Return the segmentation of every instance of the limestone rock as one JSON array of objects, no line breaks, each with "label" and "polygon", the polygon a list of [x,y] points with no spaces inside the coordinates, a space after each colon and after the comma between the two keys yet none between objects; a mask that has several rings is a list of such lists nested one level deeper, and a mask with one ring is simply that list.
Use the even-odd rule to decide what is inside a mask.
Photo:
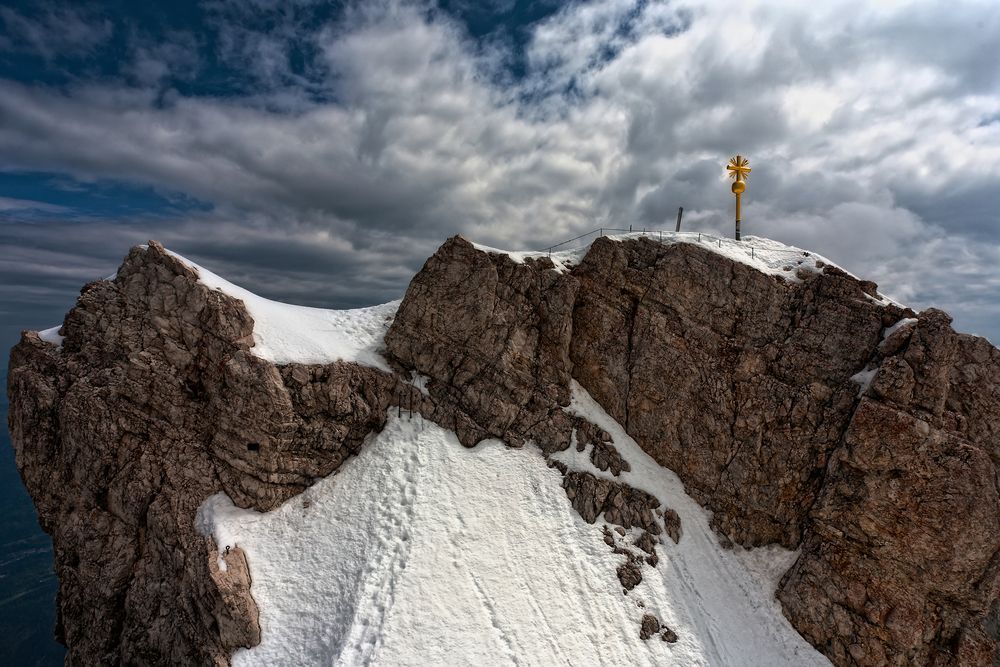
[{"label": "limestone rock", "polygon": [[641,566],[634,558],[628,558],[617,568],[617,575],[620,582],[625,590],[631,590],[642,581]]},{"label": "limestone rock", "polygon": [[570,422],[559,408],[568,404],[570,372],[569,342],[572,331],[572,311],[577,284],[571,277],[558,273],[548,260],[530,260],[519,264],[506,255],[482,252],[460,236],[449,239],[426,263],[410,284],[385,341],[389,353],[406,371],[415,371],[431,378],[428,389],[437,402],[455,406],[454,425],[463,444],[470,446],[487,437],[496,437],[518,447],[536,431],[567,432],[555,422]]},{"label": "limestone rock", "polygon": [[799,284],[771,276],[692,244],[665,245],[645,238],[625,243],[598,238],[572,274],[580,283],[574,308],[571,353],[574,377],[658,462],[680,474],[688,492],[713,511],[717,528],[747,546],[777,542],[791,548],[801,540],[808,508],[815,501],[830,454],[839,443],[851,413],[858,387],[849,379],[868,362],[885,326],[911,313],[875,302],[858,281],[827,265],[822,274],[806,274]]},{"label": "limestone rock", "polygon": [[[694,244],[597,239],[579,264],[566,272],[544,258],[519,261],[452,237],[413,279],[384,342],[393,374],[349,363],[276,366],[251,354],[253,322],[241,302],[198,283],[196,273],[155,243],[132,251],[114,279],[88,284],[64,323],[61,350],[26,332],[11,353],[9,423],[19,469],[53,543],[59,580],[59,625],[73,664],[226,664],[233,650],[259,642],[260,630],[243,553],[234,544],[221,571],[218,547],[195,530],[194,513],[206,497],[223,490],[240,506],[270,510],[335,470],[384,424],[388,407],[404,404],[454,432],[467,447],[492,436],[516,446],[535,445],[563,475],[567,498],[583,518],[646,531],[634,545],[605,529],[612,550],[626,555],[623,585],[657,555],[647,549],[663,531],[676,543],[683,538],[679,516],[640,488],[570,468],[550,456],[574,445],[591,448],[591,463],[617,478],[630,468],[607,433],[567,410],[572,379],[585,388],[650,456],[679,475],[688,493],[711,511],[720,542],[756,546],[775,543],[801,551],[776,593],[791,624],[837,665],[992,665],[1000,658],[1000,496],[996,479],[1000,453],[1000,351],[983,339],[954,333],[946,314],[932,310],[917,314],[878,298],[875,286],[828,265],[772,277]],[[640,636],[677,640],[650,614]],[[426,377],[427,396],[408,382],[414,371]],[[853,378],[866,369],[875,372],[866,390]],[[883,338],[887,328],[905,318],[916,319]]]},{"label": "limestone rock", "polygon": [[679,543],[682,534],[681,527],[681,521],[679,516],[675,510],[667,508],[663,514],[663,520],[666,532],[675,544]]},{"label": "limestone rock", "polygon": [[622,471],[630,471],[632,466],[618,452],[614,445],[609,442],[598,442],[593,445],[591,452],[591,461],[598,470],[606,471],[610,470],[613,475],[620,476]]},{"label": "limestone rock", "polygon": [[9,426],[22,479],[34,499],[42,526],[52,537],[59,580],[58,617],[70,664],[227,664],[233,649],[259,643],[260,631],[245,560],[238,547],[229,553],[226,572],[218,571],[216,547],[193,526],[196,510],[206,497],[223,490],[239,505],[267,511],[337,468],[371,430],[380,428],[398,380],[376,370],[338,363],[321,369],[280,369],[250,354],[253,322],[241,302],[198,282],[195,272],[154,243],[132,250],[114,279],[88,284],[62,326],[65,340],[60,350],[28,331],[12,352],[8,378]]},{"label": "limestone rock", "polygon": [[1000,447],[997,429],[1000,419],[1000,353],[982,339],[953,333],[946,314],[925,310],[904,340],[894,341],[868,391],[853,414],[841,448],[834,453],[822,493],[811,515],[814,527],[803,543],[801,556],[784,579],[778,593],[787,614],[802,634],[839,664],[987,665],[996,658],[999,585],[997,566],[1000,549],[1000,495],[997,488],[996,462]]},{"label": "limestone rock", "polygon": [[655,615],[647,613],[642,616],[640,630],[640,638],[643,640],[647,640],[657,634],[660,630],[660,623]]},{"label": "limestone rock", "polygon": [[655,535],[661,533],[662,529],[653,512],[660,504],[656,498],[645,492],[625,484],[599,478],[589,473],[581,471],[568,471],[563,480],[563,486],[575,510],[589,523],[594,523],[602,513],[606,521],[626,528],[639,527]]}]

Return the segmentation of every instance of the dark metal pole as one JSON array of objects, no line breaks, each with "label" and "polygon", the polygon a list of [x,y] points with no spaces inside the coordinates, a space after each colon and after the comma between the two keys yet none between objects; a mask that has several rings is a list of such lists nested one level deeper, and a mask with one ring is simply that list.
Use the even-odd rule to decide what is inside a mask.
[{"label": "dark metal pole", "polygon": [[[740,227],[741,219],[741,198],[742,188],[738,191],[734,191],[736,196],[735,235],[735,240],[740,241],[741,239],[741,231]],[[745,186],[742,182],[738,182],[733,185]]]},{"label": "dark metal pole", "polygon": [[678,210],[676,222],[676,232],[680,232],[681,228],[681,224],[683,211],[683,207],[679,207]]},{"label": "dark metal pole", "polygon": [[741,199],[740,194],[736,194],[736,208],[735,231],[735,240],[740,241],[741,239],[741,229],[740,231],[741,215],[740,207]]}]

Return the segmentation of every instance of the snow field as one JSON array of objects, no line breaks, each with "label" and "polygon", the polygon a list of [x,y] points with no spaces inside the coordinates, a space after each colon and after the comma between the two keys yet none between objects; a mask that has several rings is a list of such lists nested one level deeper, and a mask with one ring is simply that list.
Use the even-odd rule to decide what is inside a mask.
[{"label": "snow field", "polygon": [[[394,418],[336,473],[269,514],[237,509],[223,493],[207,499],[199,512],[198,525],[221,546],[239,544],[246,552],[253,578],[252,591],[261,612],[262,644],[234,654],[233,665],[559,665],[809,665],[829,664],[796,634],[780,614],[762,568],[748,567],[735,552],[723,552],[708,527],[708,515],[685,495],[676,477],[647,458],[578,387],[573,407],[610,432],[635,471],[625,480],[654,493],[682,515],[684,535],[679,546],[660,544],[658,568],[643,567],[644,582],[625,596],[614,572],[623,559],[602,542],[601,523],[589,526],[570,506],[557,471],[547,467],[536,448],[510,449],[498,441],[485,441],[472,450],[461,446],[454,434],[420,418]],[[649,610],[679,634],[678,643],[638,639],[640,617]],[[788,552],[758,558],[773,567],[775,556],[787,567]],[[575,452],[564,453],[572,466],[583,467]]]},{"label": "snow field", "polygon": [[[637,639],[641,609],[622,595],[614,573],[618,559],[602,541],[598,527],[587,525],[570,509],[557,471],[547,468],[537,450],[512,450],[493,440],[468,451],[453,434],[416,417],[411,421],[391,417],[385,429],[337,473],[269,514],[235,509],[227,497],[218,494],[204,503],[200,524],[211,528],[219,544],[239,544],[247,554],[253,578],[253,593],[260,606],[263,640],[257,648],[236,652],[233,665],[382,664],[400,665],[453,664],[650,664],[664,661],[670,649],[664,643],[646,645]],[[623,628],[634,641],[621,641]]]}]

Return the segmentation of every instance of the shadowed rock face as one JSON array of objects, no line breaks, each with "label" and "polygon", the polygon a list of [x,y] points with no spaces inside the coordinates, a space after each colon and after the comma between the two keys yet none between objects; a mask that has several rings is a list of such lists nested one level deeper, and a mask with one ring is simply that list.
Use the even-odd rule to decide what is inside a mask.
[{"label": "shadowed rock face", "polygon": [[[831,267],[787,283],[693,245],[598,239],[579,265],[562,274],[546,259],[517,262],[505,255],[487,254],[457,236],[443,245],[414,278],[384,341],[393,374],[349,363],[275,366],[250,354],[253,322],[239,301],[199,284],[193,271],[155,245],[132,251],[114,280],[88,284],[64,325],[61,351],[28,332],[12,352],[9,377],[10,423],[19,468],[55,546],[60,586],[60,629],[74,663],[226,663],[233,649],[258,643],[260,633],[245,560],[237,548],[220,573],[214,544],[193,528],[194,511],[208,495],[225,490],[239,506],[269,510],[339,467],[385,419],[387,407],[402,402],[456,433],[467,447],[495,436],[515,446],[534,441],[545,455],[585,441],[594,444],[594,463],[617,474],[626,464],[595,426],[565,412],[572,378],[585,387],[650,455],[679,474],[689,493],[713,511],[716,530],[746,547],[777,542],[802,552],[777,591],[786,614],[799,631],[837,664],[990,665],[996,657],[1000,504],[995,476],[1000,450],[1000,352],[984,340],[954,333],[945,314],[930,309],[883,341],[885,328],[914,313],[875,299],[875,287]],[[683,539],[681,527],[660,517],[677,516],[637,489],[567,470],[554,461],[580,514]],[[407,382],[414,371],[427,377],[427,397]],[[851,377],[867,368],[875,377],[864,391]],[[627,559],[629,581],[640,575],[642,558]]]}]

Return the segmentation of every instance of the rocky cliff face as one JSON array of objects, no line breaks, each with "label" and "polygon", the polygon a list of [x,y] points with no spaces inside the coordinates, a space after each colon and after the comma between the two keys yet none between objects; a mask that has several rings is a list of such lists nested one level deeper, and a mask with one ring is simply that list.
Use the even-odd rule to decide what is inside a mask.
[{"label": "rocky cliff face", "polygon": [[253,322],[241,302],[198,283],[196,272],[153,243],[146,249],[134,248],[113,280],[88,284],[61,329],[65,337],[61,350],[28,331],[12,352],[9,375],[10,425],[18,467],[36,505],[43,528],[52,536],[60,585],[58,637],[69,647],[68,662],[82,664],[226,664],[233,649],[259,643],[256,603],[249,594],[249,570],[237,549],[224,572],[218,570],[216,546],[194,529],[193,518],[203,499],[223,489],[242,505],[263,510],[274,507],[336,469],[373,429],[381,428],[395,380],[383,372],[348,364],[280,369],[250,354]]},{"label": "rocky cliff face", "polygon": [[801,556],[785,577],[778,595],[789,617],[807,640],[828,650],[833,662],[869,664],[985,665],[997,663],[1000,514],[996,464],[1000,448],[1000,352],[983,339],[953,333],[947,316],[939,311],[925,311],[914,325],[897,331],[876,348],[872,363],[878,371],[854,410],[839,447],[832,453],[817,501],[809,513]]},{"label": "rocky cliff face", "polygon": [[[596,466],[616,472],[623,464],[601,430],[564,410],[574,378],[660,463],[676,471],[692,496],[712,511],[720,539],[750,546],[778,543],[802,552],[777,591],[785,613],[798,630],[837,665],[993,664],[998,655],[997,613],[1000,510],[996,471],[1000,447],[1000,351],[981,339],[954,333],[945,314],[931,310],[917,315],[878,298],[874,286],[827,265],[808,270],[790,259],[787,278],[768,274],[695,244],[598,239],[577,266],[567,269],[543,257],[521,261],[480,250],[457,236],[443,245],[413,280],[384,340],[391,373],[352,363],[277,366],[252,355],[253,320],[239,301],[198,282],[196,272],[155,244],[132,251],[114,280],[88,285],[64,324],[61,350],[28,332],[12,353],[9,378],[10,422],[19,468],[56,548],[61,632],[72,663],[226,662],[233,649],[260,641],[246,563],[236,554],[220,572],[215,545],[192,526],[195,510],[206,497],[222,489],[239,505],[267,511],[333,471],[384,424],[386,408],[403,403],[455,432],[467,447],[492,436],[518,447],[532,441],[546,454],[590,441]],[[566,491],[580,515],[682,540],[682,527],[641,490],[564,470]],[[626,588],[641,572],[643,561],[630,551],[618,574]],[[411,383],[415,373],[424,377],[426,394]]]}]

